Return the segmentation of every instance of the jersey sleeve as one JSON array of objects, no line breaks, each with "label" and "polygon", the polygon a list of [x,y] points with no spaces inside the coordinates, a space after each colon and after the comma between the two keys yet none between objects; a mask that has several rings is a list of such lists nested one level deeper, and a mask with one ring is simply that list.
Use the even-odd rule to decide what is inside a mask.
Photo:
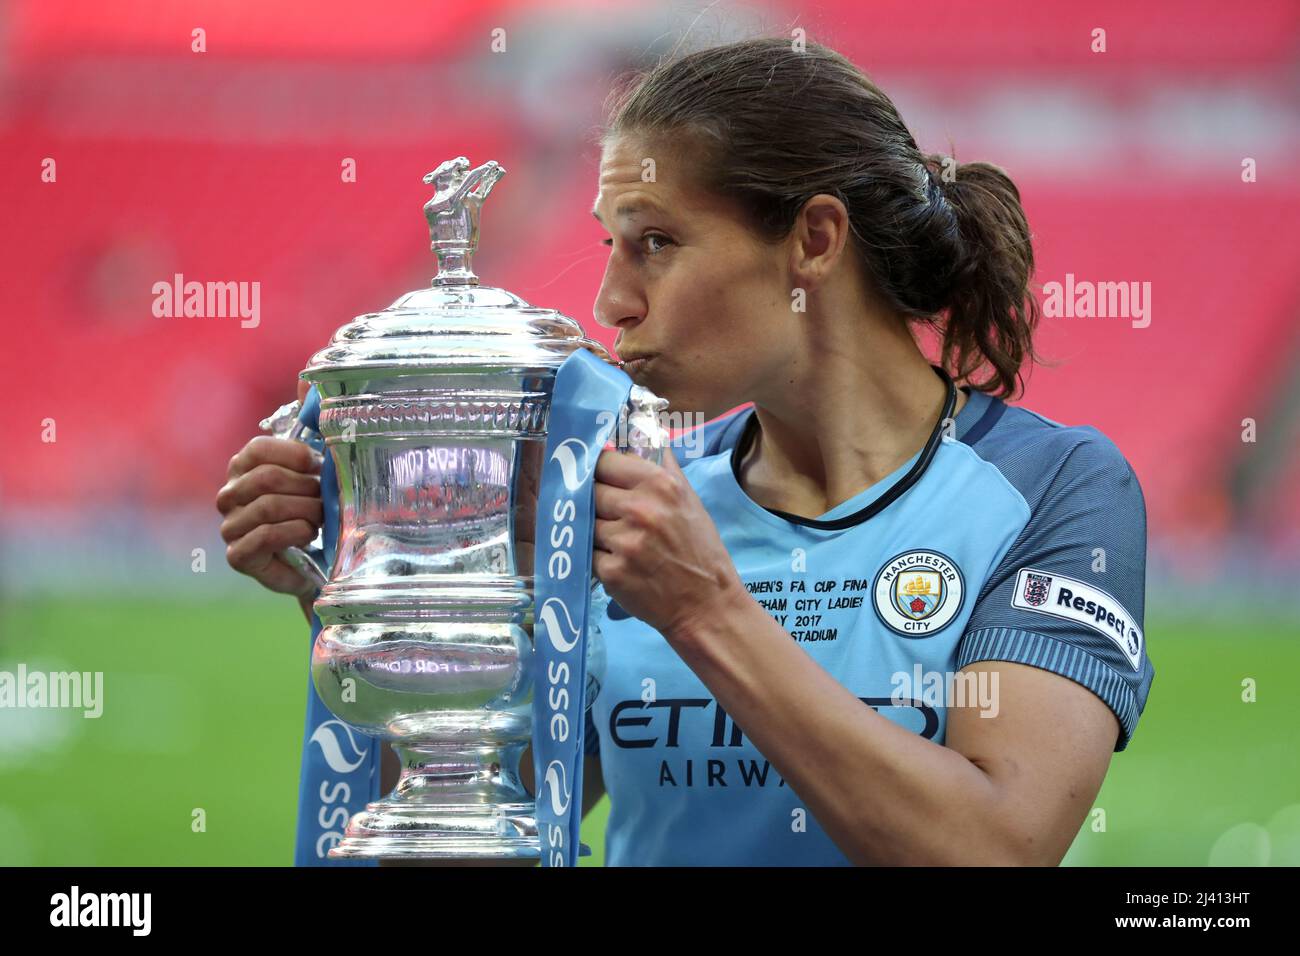
[{"label": "jersey sleeve", "polygon": [[958,648],[957,669],[981,660],[1011,661],[1050,670],[1092,690],[1113,710],[1121,728],[1114,751],[1126,749],[1145,704],[1154,675],[1143,632],[1147,536],[1145,503],[1137,478],[1119,450],[1098,431],[1068,451],[1037,504],[1031,502],[1030,520],[982,587]]}]

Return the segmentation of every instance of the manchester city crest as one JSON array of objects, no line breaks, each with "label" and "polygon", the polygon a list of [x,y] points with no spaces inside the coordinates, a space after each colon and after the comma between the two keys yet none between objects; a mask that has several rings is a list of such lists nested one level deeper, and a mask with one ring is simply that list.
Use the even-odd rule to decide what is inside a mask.
[{"label": "manchester city crest", "polygon": [[916,550],[902,553],[888,561],[878,572],[873,585],[874,604],[878,616],[885,625],[897,633],[910,638],[924,638],[940,631],[954,619],[961,609],[964,597],[964,578],[955,563],[938,551]]},{"label": "manchester city crest", "polygon": [[914,620],[922,620],[932,617],[934,613],[943,602],[946,585],[940,575],[931,571],[916,570],[897,577],[891,590],[891,594],[894,606],[901,613]]}]

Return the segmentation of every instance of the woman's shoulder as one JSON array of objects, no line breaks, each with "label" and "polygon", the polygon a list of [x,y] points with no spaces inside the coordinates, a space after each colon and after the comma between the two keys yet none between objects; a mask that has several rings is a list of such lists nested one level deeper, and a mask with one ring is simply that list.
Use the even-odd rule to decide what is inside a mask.
[{"label": "woman's shoulder", "polygon": [[753,410],[752,406],[747,405],[726,413],[704,424],[680,431],[672,438],[672,448],[680,464],[684,467],[688,462],[717,455],[731,450],[739,438],[746,421]]},{"label": "woman's shoulder", "polygon": [[1131,464],[1115,442],[1099,428],[1090,424],[1064,424],[1032,409],[987,398],[988,408],[982,419],[996,418],[977,430],[977,422],[956,436],[986,461],[995,466],[1026,499],[1034,511],[1048,499],[1074,498],[1096,506],[1105,506],[1111,497],[1110,505],[1145,510],[1140,484]]}]

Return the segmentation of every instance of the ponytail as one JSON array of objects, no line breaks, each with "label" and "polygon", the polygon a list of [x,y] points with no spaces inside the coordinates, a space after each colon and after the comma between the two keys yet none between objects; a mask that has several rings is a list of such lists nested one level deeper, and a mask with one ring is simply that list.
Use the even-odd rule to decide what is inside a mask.
[{"label": "ponytail", "polygon": [[[1026,360],[1037,361],[1032,340],[1041,315],[1039,305],[1030,288],[1034,267],[1032,237],[1016,185],[1001,168],[981,161],[957,165],[951,182],[944,181],[945,157],[932,153],[924,159],[944,199],[955,213],[960,238],[958,262],[944,317],[935,323],[942,336],[942,362],[955,378],[968,380],[972,387],[1004,397],[1015,396],[1021,387],[1020,371]],[[982,366],[989,366],[988,374],[977,381],[974,377]]]}]

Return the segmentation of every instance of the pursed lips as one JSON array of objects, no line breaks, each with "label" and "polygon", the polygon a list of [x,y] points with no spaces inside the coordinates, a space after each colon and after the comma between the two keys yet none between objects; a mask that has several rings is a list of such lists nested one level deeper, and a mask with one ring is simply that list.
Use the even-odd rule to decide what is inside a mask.
[{"label": "pursed lips", "polygon": [[655,357],[654,353],[633,353],[622,358],[618,365],[623,368],[638,368],[648,363],[651,359]]}]

